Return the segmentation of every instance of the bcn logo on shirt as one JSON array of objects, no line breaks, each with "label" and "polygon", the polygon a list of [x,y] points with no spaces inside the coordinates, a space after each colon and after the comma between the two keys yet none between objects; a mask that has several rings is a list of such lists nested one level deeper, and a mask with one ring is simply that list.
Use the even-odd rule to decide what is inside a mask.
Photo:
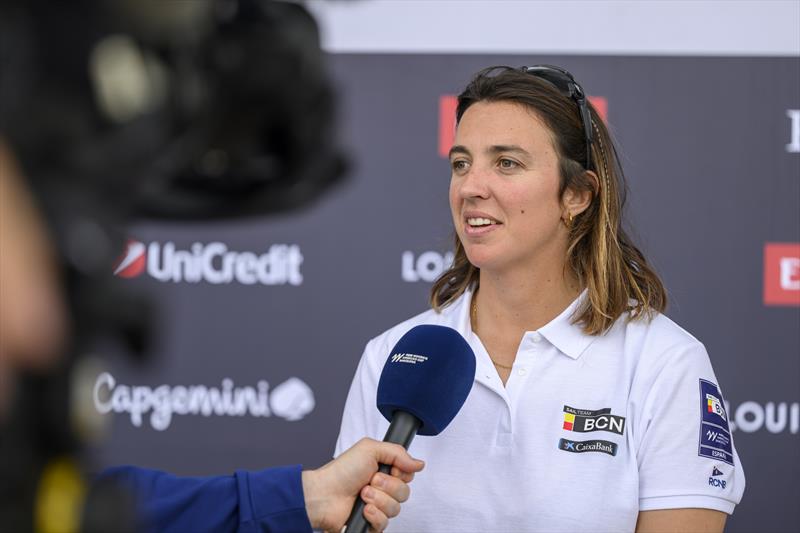
[{"label": "bcn logo on shirt", "polygon": [[568,431],[581,432],[606,431],[622,435],[624,431],[625,422],[625,418],[621,416],[611,414],[611,408],[606,408],[593,411],[573,408],[566,405],[564,407],[564,418],[563,429]]}]

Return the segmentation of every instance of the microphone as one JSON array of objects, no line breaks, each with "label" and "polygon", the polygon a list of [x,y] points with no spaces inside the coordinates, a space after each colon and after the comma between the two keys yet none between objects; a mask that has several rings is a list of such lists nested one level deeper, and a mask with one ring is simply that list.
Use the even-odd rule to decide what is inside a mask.
[{"label": "microphone", "polygon": [[[476,361],[473,351],[465,339],[452,328],[434,325],[421,325],[413,328],[403,335],[391,351],[382,371],[377,390],[377,408],[390,424],[383,441],[400,444],[407,449],[415,435],[435,436],[445,429],[456,415],[464,403],[472,387],[475,377]],[[341,533],[365,533],[369,525],[363,515],[365,503],[359,496]],[[379,472],[390,474],[391,466],[381,464]]]}]

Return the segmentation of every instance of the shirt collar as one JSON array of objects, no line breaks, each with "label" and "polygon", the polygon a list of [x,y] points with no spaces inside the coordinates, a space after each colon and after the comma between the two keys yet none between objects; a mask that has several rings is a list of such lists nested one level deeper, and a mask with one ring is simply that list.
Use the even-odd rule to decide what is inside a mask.
[{"label": "shirt collar", "polygon": [[582,354],[595,339],[595,337],[584,332],[581,325],[572,322],[574,315],[588,296],[587,290],[585,290],[561,313],[547,324],[539,328],[538,332],[561,352],[573,359],[579,358]]},{"label": "shirt collar", "polygon": [[[594,336],[586,334],[582,329],[581,325],[572,323],[573,316],[588,296],[588,292],[585,290],[562,312],[548,323],[537,330],[537,332],[564,354],[573,359],[578,359],[591,343],[595,340]],[[457,317],[456,321],[459,331],[470,334],[474,334],[471,327],[470,313],[472,298],[474,293],[473,289],[469,287],[458,301],[459,308],[453,310]],[[533,333],[528,331],[526,335]]]}]

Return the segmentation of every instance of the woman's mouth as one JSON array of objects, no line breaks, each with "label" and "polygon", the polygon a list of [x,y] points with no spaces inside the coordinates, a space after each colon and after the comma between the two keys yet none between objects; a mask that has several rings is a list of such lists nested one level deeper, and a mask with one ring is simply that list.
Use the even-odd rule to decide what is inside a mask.
[{"label": "woman's mouth", "polygon": [[501,224],[499,221],[485,217],[467,217],[465,220],[465,234],[471,236],[484,235],[496,229]]}]

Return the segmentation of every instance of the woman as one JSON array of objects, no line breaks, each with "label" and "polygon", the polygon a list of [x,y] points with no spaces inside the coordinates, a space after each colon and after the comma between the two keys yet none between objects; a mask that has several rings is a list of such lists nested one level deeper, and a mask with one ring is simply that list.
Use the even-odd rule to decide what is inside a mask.
[{"label": "woman", "polygon": [[428,464],[401,516],[391,523],[390,531],[656,531],[661,530],[720,531],[744,491],[744,474],[733,446],[721,394],[703,344],[661,314],[667,304],[664,286],[621,227],[624,181],[618,158],[605,126],[570,74],[556,67],[539,66],[521,68],[495,67],[480,71],[458,98],[456,140],[449,154],[452,168],[450,202],[456,234],[455,264],[433,284],[430,310],[396,326],[368,343],[349,392],[336,454],[363,436],[382,438],[388,424],[374,407],[378,378],[390,348],[412,326],[429,323],[451,326],[467,338],[477,357],[477,375],[470,396],[451,426],[435,439],[417,438],[412,451]]}]

